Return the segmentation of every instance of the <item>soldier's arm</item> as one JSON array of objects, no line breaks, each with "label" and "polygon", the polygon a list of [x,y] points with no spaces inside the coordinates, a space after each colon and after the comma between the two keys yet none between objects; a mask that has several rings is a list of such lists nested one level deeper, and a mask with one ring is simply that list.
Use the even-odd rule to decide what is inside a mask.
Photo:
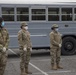
[{"label": "soldier's arm", "polygon": [[59,45],[54,39],[54,34],[51,33],[50,36],[50,40],[52,45],[56,46],[60,46]]},{"label": "soldier's arm", "polygon": [[5,46],[8,50],[9,40],[10,42],[9,35],[9,34],[7,30],[6,31],[7,32],[6,41]]},{"label": "soldier's arm", "polygon": [[22,35],[22,34],[19,30],[18,35],[18,40],[19,46],[23,46]]},{"label": "soldier's arm", "polygon": [[61,40],[60,38],[60,43],[62,46],[62,34],[60,34]]},{"label": "soldier's arm", "polygon": [[61,40],[61,46],[62,44],[62,36],[61,38],[60,42]]},{"label": "soldier's arm", "polygon": [[32,48],[31,37],[30,39],[30,48]]}]

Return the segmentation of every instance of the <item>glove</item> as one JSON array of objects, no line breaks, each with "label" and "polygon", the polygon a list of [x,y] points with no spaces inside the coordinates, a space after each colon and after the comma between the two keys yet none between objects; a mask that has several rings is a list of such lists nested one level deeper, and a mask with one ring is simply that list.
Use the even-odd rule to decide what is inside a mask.
[{"label": "glove", "polygon": [[32,52],[32,48],[30,48],[31,53]]},{"label": "glove", "polygon": [[6,52],[6,47],[3,47],[3,52]]},{"label": "glove", "polygon": [[26,51],[28,50],[24,47],[24,49],[22,50]]},{"label": "glove", "polygon": [[60,43],[59,45],[60,49],[62,45]]}]

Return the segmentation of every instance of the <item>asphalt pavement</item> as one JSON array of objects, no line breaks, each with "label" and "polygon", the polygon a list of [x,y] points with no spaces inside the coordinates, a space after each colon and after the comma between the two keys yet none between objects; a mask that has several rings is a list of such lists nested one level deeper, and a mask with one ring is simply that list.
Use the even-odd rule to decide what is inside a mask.
[{"label": "asphalt pavement", "polygon": [[[66,56],[61,56],[61,61],[60,65],[64,66],[63,67],[63,69],[53,70],[51,70],[50,60],[51,62],[50,58],[51,58],[49,50],[35,50],[31,52],[33,53],[32,54],[29,66],[29,70],[34,74],[31,75],[76,75],[76,55]],[[17,49],[11,49],[8,51],[9,57],[8,55],[8,60],[6,68],[5,73],[4,75],[20,75],[20,67],[19,63],[20,65],[19,50]]]}]

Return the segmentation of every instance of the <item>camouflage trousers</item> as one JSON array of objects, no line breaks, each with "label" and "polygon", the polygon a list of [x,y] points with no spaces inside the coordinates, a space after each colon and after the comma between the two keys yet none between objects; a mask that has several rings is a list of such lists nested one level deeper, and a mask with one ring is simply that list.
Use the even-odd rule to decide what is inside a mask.
[{"label": "camouflage trousers", "polygon": [[29,48],[27,48],[27,52],[23,51],[23,48],[20,48],[20,61],[21,59],[20,64],[20,69],[24,69],[28,68],[29,63],[31,55],[31,52]]},{"label": "camouflage trousers", "polygon": [[0,75],[3,75],[4,73],[7,61],[7,53],[5,52],[6,53],[0,52]]},{"label": "camouflage trousers", "polygon": [[51,64],[59,64],[60,60],[61,50],[60,48],[51,48],[50,54],[51,56]]}]

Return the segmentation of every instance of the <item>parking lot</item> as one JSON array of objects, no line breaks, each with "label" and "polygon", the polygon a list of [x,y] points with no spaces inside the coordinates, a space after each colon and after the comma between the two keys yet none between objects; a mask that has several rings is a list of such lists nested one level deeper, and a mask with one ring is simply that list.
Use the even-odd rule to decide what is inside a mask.
[{"label": "parking lot", "polygon": [[[50,50],[36,50],[38,51],[34,50],[32,53],[31,60],[29,65],[29,69],[33,74],[31,75],[76,75],[76,55],[67,56],[63,56],[62,54],[61,59],[61,63],[60,63],[63,67],[63,69],[53,70],[51,70],[50,60],[51,62],[50,58],[51,58],[49,51]],[[13,50],[9,50],[8,53],[9,55],[7,64],[6,68],[5,73],[4,75],[20,75],[20,69],[19,62],[20,64],[19,51],[15,49]]]}]

